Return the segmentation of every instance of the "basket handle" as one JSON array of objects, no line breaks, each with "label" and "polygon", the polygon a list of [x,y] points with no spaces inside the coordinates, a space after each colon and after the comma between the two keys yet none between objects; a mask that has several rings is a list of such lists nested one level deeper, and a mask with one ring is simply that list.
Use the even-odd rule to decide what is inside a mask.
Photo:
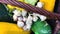
[{"label": "basket handle", "polygon": [[41,8],[36,7],[26,3],[15,0],[0,0],[0,3],[8,4],[19,7],[24,9],[28,11],[29,11],[40,14],[48,17],[48,19],[56,19],[60,20],[60,14],[50,12]]}]

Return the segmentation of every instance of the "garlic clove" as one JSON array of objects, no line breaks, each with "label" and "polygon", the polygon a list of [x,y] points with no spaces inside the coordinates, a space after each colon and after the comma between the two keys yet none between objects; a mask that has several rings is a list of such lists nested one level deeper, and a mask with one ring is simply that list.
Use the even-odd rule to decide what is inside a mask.
[{"label": "garlic clove", "polygon": [[16,21],[17,21],[18,17],[15,15],[13,15],[13,20]]},{"label": "garlic clove", "polygon": [[32,16],[29,15],[27,19],[26,24],[23,28],[25,30],[30,31],[30,30],[32,23]]},{"label": "garlic clove", "polygon": [[26,26],[24,26],[23,29],[26,30],[27,30]]},{"label": "garlic clove", "polygon": [[26,25],[31,25],[32,23],[32,21],[28,21],[27,23],[26,21]]},{"label": "garlic clove", "polygon": [[29,15],[27,20],[32,20],[32,16],[30,15]]},{"label": "garlic clove", "polygon": [[37,13],[33,13],[33,20],[35,23],[38,19],[37,15],[35,14]]},{"label": "garlic clove", "polygon": [[31,26],[30,25],[26,25],[22,28],[25,30],[30,31]]},{"label": "garlic clove", "polygon": [[38,17],[34,16],[33,19],[33,20],[35,23],[38,19]]},{"label": "garlic clove", "polygon": [[21,16],[21,11],[17,10],[15,10],[13,11],[14,15],[19,16]]},{"label": "garlic clove", "polygon": [[22,10],[22,15],[23,17],[27,15],[27,11],[26,10]]},{"label": "garlic clove", "polygon": [[24,19],[22,17],[18,17],[18,21],[22,21]]},{"label": "garlic clove", "polygon": [[39,2],[38,2],[36,6],[37,7],[42,8],[44,4],[45,3]]},{"label": "garlic clove", "polygon": [[44,21],[48,18],[46,16],[41,15],[39,16],[42,22],[43,21]]},{"label": "garlic clove", "polygon": [[27,19],[26,24],[32,24],[32,16],[29,15]]},{"label": "garlic clove", "polygon": [[41,20],[42,21],[44,21],[48,18],[46,16],[42,15],[36,13],[35,15],[39,17]]},{"label": "garlic clove", "polygon": [[27,25],[27,30],[30,31],[31,27],[31,25]]},{"label": "garlic clove", "polygon": [[17,21],[17,26],[19,27],[23,27],[24,26],[24,22],[20,21]]},{"label": "garlic clove", "polygon": [[27,20],[27,18],[25,17],[23,17],[23,21],[26,22]]},{"label": "garlic clove", "polygon": [[33,20],[35,23],[38,19],[37,15],[35,14],[37,13],[33,13]]}]

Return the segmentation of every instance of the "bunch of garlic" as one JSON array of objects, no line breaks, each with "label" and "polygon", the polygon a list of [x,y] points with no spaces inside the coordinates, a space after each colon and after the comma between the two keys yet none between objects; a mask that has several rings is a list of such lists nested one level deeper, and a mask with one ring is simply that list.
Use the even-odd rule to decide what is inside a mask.
[{"label": "bunch of garlic", "polygon": [[[38,20],[38,16],[41,20],[42,21],[46,20],[46,17],[42,15],[35,13],[31,14],[26,11],[27,10],[18,11],[20,10],[14,10],[13,13],[14,13],[13,18],[14,21],[17,21],[17,25],[18,27],[22,27],[24,30],[28,30],[29,31],[33,22],[32,21],[36,22]],[[38,2],[36,6],[37,7],[42,8],[43,4],[44,3]],[[29,17],[24,17],[27,16]],[[28,13],[28,15],[26,14]],[[32,16],[31,17],[31,15],[32,15]]]}]

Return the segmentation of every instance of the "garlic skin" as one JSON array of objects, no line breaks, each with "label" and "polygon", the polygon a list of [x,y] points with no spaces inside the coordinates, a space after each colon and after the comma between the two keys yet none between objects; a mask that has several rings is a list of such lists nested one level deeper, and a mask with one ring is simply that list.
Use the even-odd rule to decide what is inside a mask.
[{"label": "garlic skin", "polygon": [[45,3],[39,2],[38,2],[36,6],[37,7],[42,8],[44,4]]},{"label": "garlic skin", "polygon": [[13,15],[13,20],[16,21],[17,21],[17,18],[19,18],[15,15]]},{"label": "garlic skin", "polygon": [[22,15],[23,17],[27,15],[27,11],[26,10],[22,10]]},{"label": "garlic skin", "polygon": [[19,27],[23,27],[24,26],[24,22],[20,21],[17,21],[17,26]]},{"label": "garlic skin", "polygon": [[17,10],[15,10],[13,11],[14,15],[19,16],[21,16],[21,11]]}]

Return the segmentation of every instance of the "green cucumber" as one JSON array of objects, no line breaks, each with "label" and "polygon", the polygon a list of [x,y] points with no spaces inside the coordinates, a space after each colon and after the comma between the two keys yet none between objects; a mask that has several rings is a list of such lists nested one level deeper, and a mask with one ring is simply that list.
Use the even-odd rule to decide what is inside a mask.
[{"label": "green cucumber", "polygon": [[31,30],[36,34],[51,34],[51,27],[48,25],[45,24],[48,22],[44,21],[41,21],[39,20],[33,24]]},{"label": "green cucumber", "polygon": [[9,11],[8,11],[6,6],[4,4],[0,3],[0,22],[3,21],[12,21],[12,19],[10,15],[9,16]]}]

